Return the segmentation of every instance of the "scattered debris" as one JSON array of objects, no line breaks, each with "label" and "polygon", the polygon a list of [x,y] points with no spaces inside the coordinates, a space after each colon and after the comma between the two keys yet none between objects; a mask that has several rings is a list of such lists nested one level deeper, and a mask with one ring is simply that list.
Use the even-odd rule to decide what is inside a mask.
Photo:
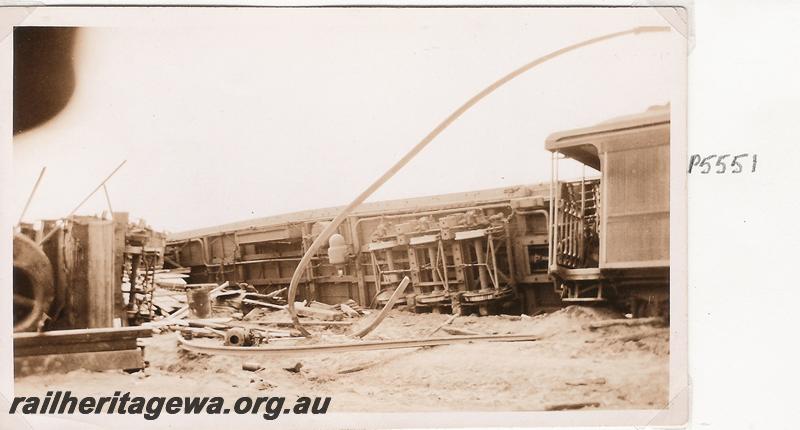
[{"label": "scattered debris", "polygon": [[[159,320],[152,321],[142,324],[143,327],[158,328],[167,326],[171,324],[180,324],[177,321],[187,316],[190,309],[190,305],[186,305],[164,318]],[[209,298],[215,298],[219,292],[228,287],[229,283],[227,281],[208,292]]]},{"label": "scattered debris", "polygon": [[600,402],[578,402],[576,403],[570,403],[554,404],[545,406],[545,410],[549,411],[574,410],[588,408],[600,408]]},{"label": "scattered debris", "polygon": [[664,330],[654,329],[655,330],[650,330],[632,334],[613,337],[607,340],[610,342],[620,342],[622,343],[634,341],[634,342],[639,341],[645,338],[660,335],[664,333]]},{"label": "scattered debris", "polygon": [[340,303],[340,310],[345,313],[348,317],[352,318],[356,318],[360,316],[360,314],[352,308],[343,302],[341,305]]},{"label": "scattered debris", "polygon": [[322,320],[331,321],[337,321],[343,319],[342,313],[334,310],[324,309],[321,308],[304,306],[299,303],[295,303],[295,308],[298,315],[308,317],[317,318]]},{"label": "scattered debris", "polygon": [[373,361],[370,362],[351,367],[338,371],[338,374],[346,374],[353,373],[367,369],[379,364],[383,361]]},{"label": "scattered debris", "polygon": [[643,325],[652,325],[661,326],[666,325],[666,321],[662,318],[658,317],[651,317],[647,318],[614,319],[595,321],[587,324],[587,328],[594,330],[613,326],[622,325],[629,327]]},{"label": "scattered debris", "polygon": [[253,362],[243,362],[242,365],[242,369],[246,371],[249,371],[254,372],[262,369],[263,367],[261,364]]},{"label": "scattered debris", "polygon": [[323,303],[316,301],[311,301],[308,305],[308,307],[318,308],[322,309],[331,310],[335,310],[336,306]]},{"label": "scattered debris", "polygon": [[186,274],[163,269],[155,270],[155,277],[154,275],[155,284],[161,288],[166,289],[185,289],[187,283],[185,279],[190,275]]},{"label": "scattered debris", "polygon": [[441,330],[449,334],[456,335],[480,335],[480,333],[470,330],[463,329],[452,327],[442,327]]},{"label": "scattered debris", "polygon": [[248,330],[244,328],[237,327],[229,329],[225,332],[225,339],[224,344],[227,346],[234,346],[238,347],[245,346],[250,346],[256,344],[255,339],[252,333]]},{"label": "scattered debris", "polygon": [[451,324],[458,316],[459,315],[455,314],[450,317],[443,323],[437,327],[431,332],[428,335],[429,338],[431,336],[440,330],[445,326]]},{"label": "scattered debris", "polygon": [[285,306],[281,305],[277,305],[270,303],[265,302],[251,299],[245,299],[242,299],[242,303],[245,304],[255,306],[270,308],[277,310],[281,310],[285,309]]},{"label": "scattered debris", "polygon": [[566,381],[565,384],[571,386],[575,386],[598,385],[603,385],[607,383],[607,379],[600,377],[595,378],[580,380]]},{"label": "scattered debris", "polygon": [[298,362],[296,362],[294,366],[286,368],[283,369],[285,370],[294,373],[299,373],[302,367],[303,367],[302,363]]},{"label": "scattered debris", "polygon": [[224,338],[224,333],[220,333],[219,331],[205,328],[186,327],[180,330],[182,337],[187,339],[198,338],[218,338],[220,337]]},{"label": "scattered debris", "polygon": [[230,327],[224,323],[231,321],[231,318],[210,318],[208,319],[187,319],[186,321],[190,327],[213,328],[211,329],[223,330]]}]

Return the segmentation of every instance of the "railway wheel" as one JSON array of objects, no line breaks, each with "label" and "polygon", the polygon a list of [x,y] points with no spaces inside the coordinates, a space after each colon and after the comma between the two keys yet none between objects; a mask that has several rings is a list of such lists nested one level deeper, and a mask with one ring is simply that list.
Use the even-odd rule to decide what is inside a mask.
[{"label": "railway wheel", "polygon": [[13,308],[14,332],[27,331],[37,328],[53,300],[54,294],[54,289],[52,268],[49,260],[40,247],[27,237],[20,234],[15,234],[13,245]]}]

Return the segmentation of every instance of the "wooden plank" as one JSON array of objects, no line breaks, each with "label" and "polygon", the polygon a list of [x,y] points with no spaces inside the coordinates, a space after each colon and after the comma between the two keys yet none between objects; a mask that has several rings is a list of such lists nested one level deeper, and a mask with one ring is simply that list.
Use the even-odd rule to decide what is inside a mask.
[{"label": "wooden plank", "polygon": [[141,254],[143,250],[143,247],[139,246],[126,246],[125,249],[125,253],[132,254]]},{"label": "wooden plank", "polygon": [[332,283],[337,284],[342,283],[355,283],[359,280],[356,276],[348,275],[341,275],[343,276],[335,275],[330,275],[326,276],[315,276],[314,281],[318,283]]},{"label": "wooden plank", "polygon": [[148,337],[152,336],[151,328],[133,327],[91,329],[65,330],[53,331],[38,333],[13,333],[14,348],[46,344],[66,344],[84,342],[96,342],[125,339]]},{"label": "wooden plank", "polygon": [[470,330],[463,329],[454,327],[448,327],[444,326],[440,329],[448,334],[459,335],[479,335],[480,333]]},{"label": "wooden plank", "polygon": [[[278,278],[269,278],[251,279],[247,279],[246,282],[251,285],[256,286],[284,285],[290,283],[292,277],[282,277]],[[302,278],[304,283],[306,278],[304,274]]]},{"label": "wooden plank", "polygon": [[309,317],[316,318],[328,321],[335,321],[340,320],[344,317],[341,312],[318,308],[315,308],[303,306],[296,306],[296,311],[298,315]]},{"label": "wooden plank", "polygon": [[316,301],[311,301],[308,306],[311,307],[321,309],[331,310],[335,310],[337,308],[333,305]]},{"label": "wooden plank", "polygon": [[614,343],[618,342],[623,343],[631,341],[638,341],[649,337],[661,335],[669,335],[668,329],[653,329],[641,332],[627,335],[613,337],[609,338],[605,338],[605,342]]},{"label": "wooden plank", "polygon": [[451,324],[459,315],[460,314],[453,314],[443,323],[435,328],[435,329],[428,334],[428,338],[434,334],[440,330],[447,325]]},{"label": "wooden plank", "polygon": [[14,352],[14,357],[54,354],[62,354],[84,352],[107,351],[134,349],[137,347],[137,338],[124,339],[92,342],[82,342],[62,344],[48,343],[15,347]]},{"label": "wooden plank", "polygon": [[224,330],[230,328],[230,324],[225,324],[232,320],[229,318],[216,319],[187,319],[186,321],[190,327],[209,328],[220,330]]},{"label": "wooden plank", "polygon": [[553,404],[545,406],[545,410],[548,411],[577,410],[579,409],[590,408],[600,408],[600,402],[577,402],[575,403],[571,403]]},{"label": "wooden plank", "polygon": [[245,293],[242,297],[243,299],[258,300],[262,300],[268,299],[279,300],[281,299],[275,299],[275,296],[279,294],[283,291],[285,291],[285,288],[275,292],[267,294],[253,293]]},{"label": "wooden plank", "polygon": [[341,303],[340,306],[341,311],[347,315],[348,317],[355,318],[360,316],[360,314],[345,303]]},{"label": "wooden plank", "polygon": [[266,298],[273,298],[285,292],[286,292],[287,288],[283,287],[285,288],[282,288],[272,292],[265,295]]},{"label": "wooden plank", "polygon": [[666,321],[662,318],[658,317],[650,317],[648,318],[616,319],[602,320],[589,323],[587,327],[592,330],[596,330],[596,329],[620,325],[630,327],[644,325],[652,325],[661,326],[666,325]]},{"label": "wooden plank", "polygon": [[37,375],[51,373],[66,373],[74,370],[83,369],[93,371],[99,371],[119,369],[130,370],[144,368],[143,350],[139,348],[129,350],[86,352],[64,354],[56,354],[22,357],[15,357],[14,362],[14,377],[22,377],[30,375]]},{"label": "wooden plank", "polygon": [[278,310],[282,310],[286,308],[286,307],[281,305],[277,305],[270,303],[249,299],[244,299],[243,298],[242,303],[254,306],[259,306],[273,309]]}]

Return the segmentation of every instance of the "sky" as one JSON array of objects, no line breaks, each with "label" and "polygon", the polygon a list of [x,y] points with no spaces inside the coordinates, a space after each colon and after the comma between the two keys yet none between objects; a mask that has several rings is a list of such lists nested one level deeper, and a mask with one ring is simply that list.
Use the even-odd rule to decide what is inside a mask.
[{"label": "sky", "polygon": [[[42,166],[48,170],[25,217],[27,221],[63,217],[124,159],[128,162],[107,184],[113,209],[144,219],[155,228],[174,232],[307,209],[344,205],[355,197],[456,108],[486,86],[517,67],[554,50],[596,36],[638,26],[669,25],[653,8],[413,9],[372,8],[366,9],[250,9],[226,12],[225,19],[130,25],[81,28],[75,52],[76,90],[66,108],[48,123],[13,137],[14,213],[20,213]],[[544,150],[544,140],[551,133],[595,124],[614,117],[640,112],[653,105],[668,103],[677,79],[674,70],[684,38],[674,32],[622,37],[561,56],[513,80],[468,111],[372,197],[371,201],[546,182],[550,180],[550,154]],[[93,214],[108,208],[102,190],[90,199],[78,213]],[[580,176],[579,166],[561,166],[562,176]]]}]

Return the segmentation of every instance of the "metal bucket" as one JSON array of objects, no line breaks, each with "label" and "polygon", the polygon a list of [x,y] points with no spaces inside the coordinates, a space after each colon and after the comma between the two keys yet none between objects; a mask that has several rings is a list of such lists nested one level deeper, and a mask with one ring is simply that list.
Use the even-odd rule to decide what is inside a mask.
[{"label": "metal bucket", "polygon": [[211,286],[199,286],[199,287],[187,289],[187,300],[191,315],[196,318],[208,318],[211,313],[211,303],[210,292],[212,288]]}]

